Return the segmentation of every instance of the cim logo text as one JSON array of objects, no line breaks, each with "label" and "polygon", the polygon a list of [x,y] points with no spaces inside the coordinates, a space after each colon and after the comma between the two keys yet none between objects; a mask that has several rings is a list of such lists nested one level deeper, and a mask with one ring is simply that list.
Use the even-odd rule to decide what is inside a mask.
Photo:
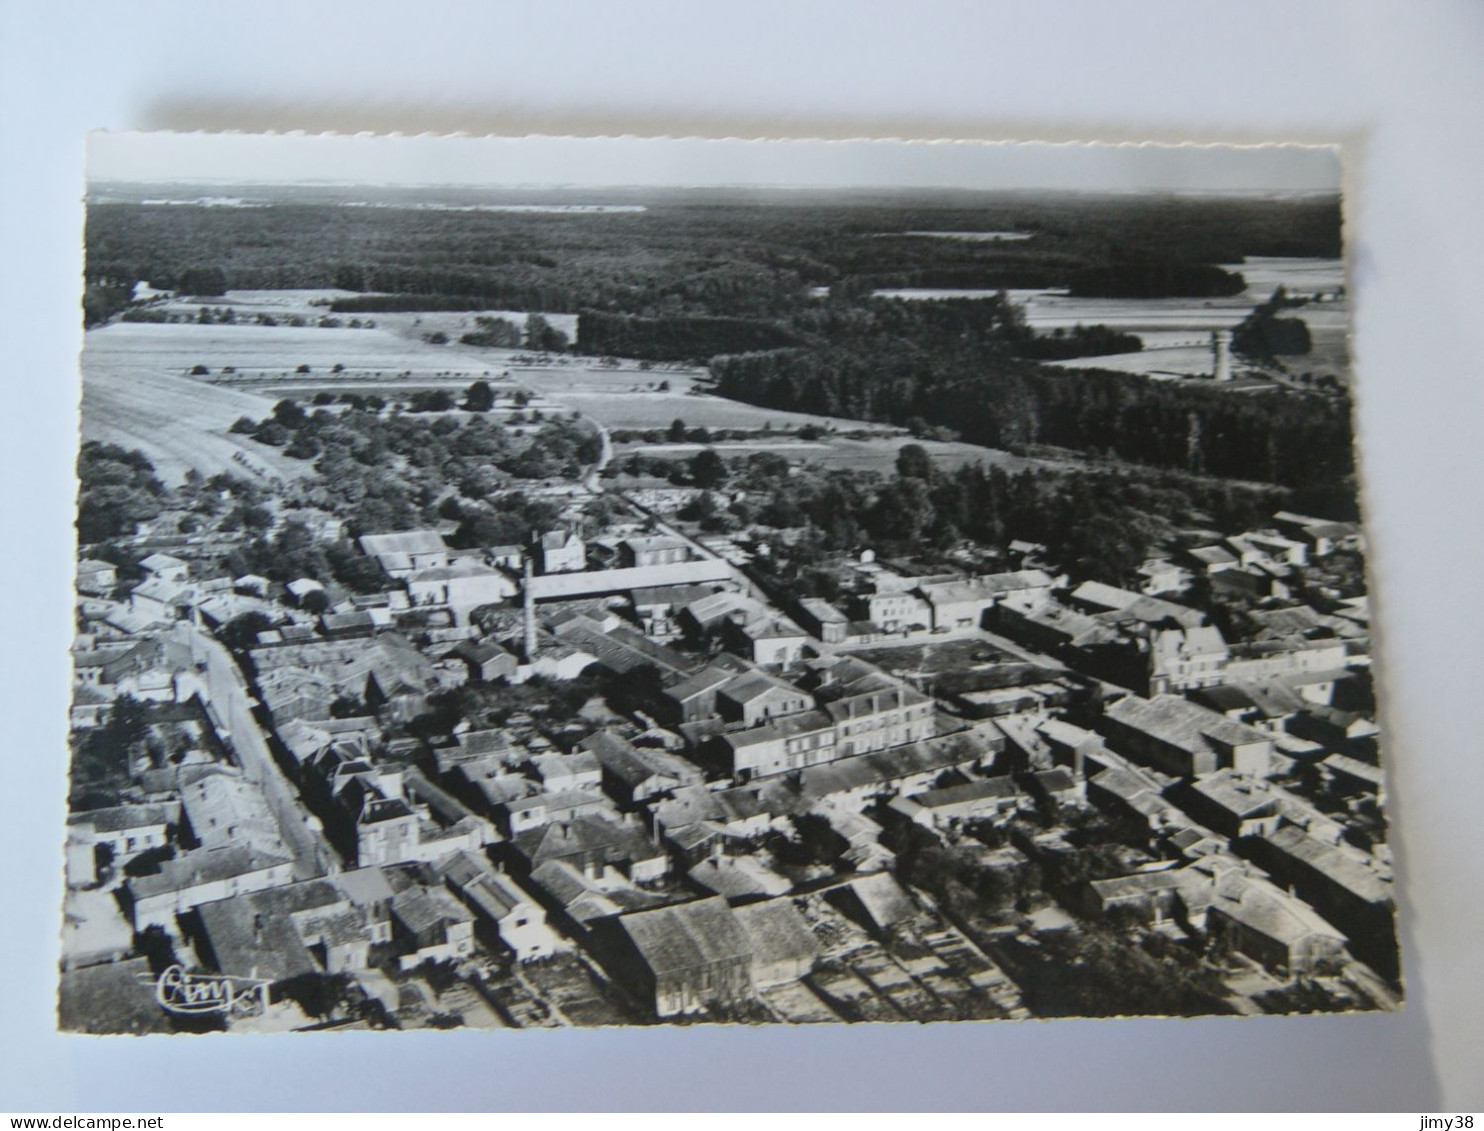
[{"label": "cim logo text", "polygon": [[267,1005],[267,980],[233,975],[188,973],[177,963],[161,972],[155,984],[156,1001],[167,1011],[180,1014],[241,1012]]}]

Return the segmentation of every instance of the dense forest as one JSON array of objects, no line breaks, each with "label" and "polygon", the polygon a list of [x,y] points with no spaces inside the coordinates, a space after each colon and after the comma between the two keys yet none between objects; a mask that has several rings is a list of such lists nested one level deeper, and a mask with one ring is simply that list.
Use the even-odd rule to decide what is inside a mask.
[{"label": "dense forest", "polygon": [[[846,298],[898,286],[1013,287],[1068,285],[1078,276],[1094,287],[1100,270],[1139,264],[1139,272],[1180,294],[1213,293],[1214,265],[1240,263],[1245,255],[1339,256],[1340,208],[1334,197],[1281,200],[1215,198],[943,193],[903,195],[644,193],[644,211],[583,215],[342,207],[344,193],[318,192],[303,190],[247,208],[168,207],[110,198],[90,204],[87,217],[87,280],[97,285],[147,281],[156,287],[214,294],[223,289],[338,287],[364,296],[340,300],[344,313],[397,309],[495,309],[762,318],[785,316],[815,287],[830,287]],[[912,233],[998,231],[1023,232],[1029,239],[1007,242],[932,237]],[[621,191],[601,190],[604,197],[626,198]]]},{"label": "dense forest", "polygon": [[1349,401],[1339,398],[1300,397],[1281,391],[1236,396],[1222,390],[1156,382],[1126,374],[1087,371],[1051,372],[1014,357],[1008,347],[962,339],[927,342],[902,337],[882,326],[870,327],[813,347],[717,357],[711,367],[721,395],[770,408],[849,417],[912,427],[917,421],[954,430],[965,440],[998,449],[1048,445],[1202,474],[1299,486],[1342,481],[1354,473]]},{"label": "dense forest", "polygon": [[773,323],[731,318],[688,316],[650,318],[585,311],[579,315],[576,346],[579,352],[592,355],[625,357],[659,361],[683,361],[708,358],[718,353],[770,350],[798,344],[798,339],[787,330]]}]

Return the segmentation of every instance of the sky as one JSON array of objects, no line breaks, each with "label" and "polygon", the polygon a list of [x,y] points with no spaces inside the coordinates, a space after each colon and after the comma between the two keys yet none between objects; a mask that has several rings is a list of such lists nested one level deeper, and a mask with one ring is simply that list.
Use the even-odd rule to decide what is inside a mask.
[{"label": "sky", "polygon": [[708,139],[409,136],[99,132],[88,136],[88,173],[90,182],[285,184],[318,181],[366,185],[553,186],[749,186],[829,188],[925,188],[1078,190],[1082,191],[1301,192],[1339,191],[1341,179],[1340,151],[1334,147],[1287,145],[1258,146],[1104,145],[1065,142],[831,141]]}]

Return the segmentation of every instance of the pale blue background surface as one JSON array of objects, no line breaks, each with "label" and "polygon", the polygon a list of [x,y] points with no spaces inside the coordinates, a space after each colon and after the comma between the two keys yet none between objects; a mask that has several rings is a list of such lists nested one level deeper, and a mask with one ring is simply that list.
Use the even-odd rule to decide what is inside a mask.
[{"label": "pale blue background surface", "polygon": [[[0,654],[4,819],[0,821],[0,1111],[604,1108],[1362,1109],[1420,1111],[1484,1107],[1479,814],[1484,704],[1476,676],[1481,628],[1481,366],[1477,348],[1484,238],[1477,216],[1484,182],[1484,8],[1472,3],[1303,3],[849,4],[839,3],[482,5],[445,3],[48,5],[2,0],[0,34],[0,363],[8,411],[0,425],[7,642]],[[96,128],[193,128],[937,136],[1345,141],[1350,146],[1363,460],[1381,641],[1411,1004],[1401,1015],[1329,1019],[1080,1022],[782,1030],[664,1029],[624,1032],[345,1034],[320,1037],[146,1040],[63,1038],[52,1032],[67,673],[83,135]]]}]

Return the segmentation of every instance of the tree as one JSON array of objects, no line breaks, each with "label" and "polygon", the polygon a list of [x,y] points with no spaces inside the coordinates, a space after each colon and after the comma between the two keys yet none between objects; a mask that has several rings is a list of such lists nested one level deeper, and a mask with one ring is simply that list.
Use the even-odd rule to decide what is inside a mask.
[{"label": "tree", "polygon": [[223,294],[227,287],[226,275],[221,267],[212,267],[194,267],[186,269],[181,275],[179,289],[186,294],[196,296],[217,296]]},{"label": "tree", "polygon": [[249,611],[230,620],[217,631],[218,638],[231,650],[240,651],[248,648],[255,644],[259,633],[272,628],[273,622],[267,615],[258,611]]},{"label": "tree", "polygon": [[257,426],[253,436],[257,441],[269,446],[280,447],[288,443],[293,434],[285,427],[274,419],[266,419]]},{"label": "tree", "polygon": [[110,739],[121,746],[129,746],[143,740],[148,730],[148,709],[147,705],[126,692],[114,700],[105,729]]},{"label": "tree", "polygon": [[436,390],[421,390],[412,394],[408,402],[408,411],[412,413],[433,412],[444,412],[455,408],[455,402],[452,394],[446,390],[438,389]]},{"label": "tree", "polygon": [[479,330],[462,335],[460,341],[465,344],[485,347],[520,348],[522,336],[520,329],[508,320],[485,315],[474,318]]},{"label": "tree", "polygon": [[896,462],[897,473],[900,477],[931,481],[933,470],[932,459],[920,444],[906,444],[899,450]]},{"label": "tree", "polygon": [[304,611],[317,615],[326,612],[330,606],[330,600],[325,590],[321,589],[314,589],[304,594],[298,603]]},{"label": "tree", "polygon": [[568,337],[550,325],[541,314],[533,313],[528,316],[526,324],[526,342],[527,348],[543,352],[563,352],[568,346]]},{"label": "tree", "polygon": [[728,470],[724,460],[711,448],[707,446],[689,460],[689,471],[693,484],[705,490],[710,490],[718,487],[725,483],[728,477]]},{"label": "tree", "polygon": [[676,418],[669,427],[667,434],[669,441],[673,443],[683,442],[685,438],[687,430],[684,421],[678,418]]},{"label": "tree", "polygon": [[466,391],[463,406],[466,411],[477,412],[487,412],[494,406],[495,396],[493,389],[487,381],[480,380],[471,384]]},{"label": "tree", "polygon": [[293,458],[302,459],[313,459],[321,453],[321,446],[315,438],[307,433],[301,432],[296,434],[292,441],[285,447],[284,454]]}]

